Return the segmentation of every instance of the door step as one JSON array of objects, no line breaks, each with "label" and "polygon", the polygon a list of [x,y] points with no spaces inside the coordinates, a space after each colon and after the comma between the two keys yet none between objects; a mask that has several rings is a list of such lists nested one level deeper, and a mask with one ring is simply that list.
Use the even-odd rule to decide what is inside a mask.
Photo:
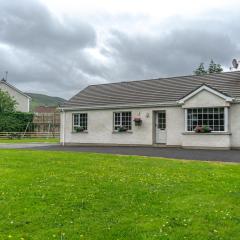
[{"label": "door step", "polygon": [[168,147],[166,144],[156,143],[152,145],[154,146],[152,147]]}]

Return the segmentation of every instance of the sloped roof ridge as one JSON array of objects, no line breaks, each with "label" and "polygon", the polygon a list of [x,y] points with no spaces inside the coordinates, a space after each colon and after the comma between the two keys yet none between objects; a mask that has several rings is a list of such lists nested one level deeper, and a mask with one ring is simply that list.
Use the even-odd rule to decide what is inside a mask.
[{"label": "sloped roof ridge", "polygon": [[82,90],[85,90],[92,86],[110,85],[121,84],[122,82],[122,84],[126,83],[127,84],[136,82],[153,81],[161,80],[174,79],[172,80],[179,78],[192,78],[190,77],[206,78],[208,76],[216,76],[225,74],[240,73],[240,69],[239,71],[231,71],[216,73],[208,73],[201,75],[193,75],[195,74],[187,75],[174,76],[155,78],[144,79],[134,80],[125,81],[111,82],[107,83],[93,84],[88,85],[87,87]]}]

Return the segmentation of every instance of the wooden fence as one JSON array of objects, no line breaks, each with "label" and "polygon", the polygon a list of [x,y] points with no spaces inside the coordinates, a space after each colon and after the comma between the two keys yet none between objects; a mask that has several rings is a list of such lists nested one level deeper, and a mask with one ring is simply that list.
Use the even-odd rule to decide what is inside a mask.
[{"label": "wooden fence", "polygon": [[27,133],[21,132],[0,132],[0,138],[4,139],[23,138],[60,138],[60,133],[58,132],[25,132]]}]

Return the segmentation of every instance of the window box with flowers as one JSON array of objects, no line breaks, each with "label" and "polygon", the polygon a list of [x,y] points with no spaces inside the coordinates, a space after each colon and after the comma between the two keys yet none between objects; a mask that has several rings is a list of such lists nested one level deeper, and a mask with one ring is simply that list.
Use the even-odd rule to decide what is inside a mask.
[{"label": "window box with flowers", "polygon": [[133,121],[135,122],[135,126],[141,126],[142,124],[142,119],[139,117],[134,117],[134,120]]},{"label": "window box with flowers", "polygon": [[85,128],[80,126],[81,127],[74,127],[75,132],[78,133],[86,131],[85,130]]},{"label": "window box with flowers", "polygon": [[128,130],[128,128],[124,126],[119,126],[121,127],[118,127],[117,131],[120,132],[127,132]]},{"label": "window box with flowers", "polygon": [[211,133],[212,131],[212,129],[210,127],[206,126],[198,126],[194,129],[195,133]]}]

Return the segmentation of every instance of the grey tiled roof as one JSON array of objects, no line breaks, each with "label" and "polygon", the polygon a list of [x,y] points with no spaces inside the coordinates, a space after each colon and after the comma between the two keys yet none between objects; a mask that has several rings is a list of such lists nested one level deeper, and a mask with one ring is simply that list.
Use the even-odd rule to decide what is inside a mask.
[{"label": "grey tiled roof", "polygon": [[229,96],[236,98],[240,98],[240,71],[236,71],[234,72],[230,72],[214,74],[209,74],[202,76],[196,76],[196,75],[165,78],[124,82],[105,84],[95,85],[91,85],[86,88],[73,97],[61,107],[88,107],[101,106],[116,105],[137,104],[158,103],[175,102],[190,92],[203,84],[205,84]]}]

